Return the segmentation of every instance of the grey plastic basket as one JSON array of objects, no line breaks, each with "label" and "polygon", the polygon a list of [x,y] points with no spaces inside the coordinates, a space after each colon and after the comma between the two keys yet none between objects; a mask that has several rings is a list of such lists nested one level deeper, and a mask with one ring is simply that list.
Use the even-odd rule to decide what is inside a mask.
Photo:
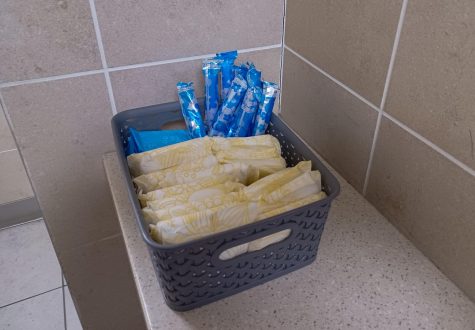
[{"label": "grey plastic basket", "polygon": [[[310,264],[315,260],[320,239],[332,200],[338,195],[340,187],[337,180],[315,155],[286,125],[278,116],[273,116],[268,132],[279,140],[282,148],[282,154],[290,167],[303,160],[311,160],[313,167],[321,172],[323,188],[328,195],[325,199],[261,221],[216,234],[197,240],[177,245],[167,246],[159,244],[150,237],[148,227],[141,214],[141,209],[129,171],[124,150],[127,146],[128,128],[133,127],[139,130],[158,130],[165,124],[182,119],[179,102],[175,102],[124,111],[112,117],[112,128],[121,168],[125,176],[129,195],[142,236],[148,246],[153,262],[166,302],[170,308],[180,311],[186,311],[232,295],[283,275]],[[227,249],[286,229],[291,229],[291,233],[285,240],[271,245],[261,250],[244,254],[233,259],[224,261],[218,258],[221,252]]]}]

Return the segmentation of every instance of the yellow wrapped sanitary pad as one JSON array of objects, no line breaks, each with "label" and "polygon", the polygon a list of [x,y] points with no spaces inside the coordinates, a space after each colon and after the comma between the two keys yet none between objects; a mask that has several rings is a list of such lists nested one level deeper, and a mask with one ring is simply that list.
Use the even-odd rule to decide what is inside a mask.
[{"label": "yellow wrapped sanitary pad", "polygon": [[139,199],[143,207],[147,206],[149,202],[153,202],[152,208],[166,208],[190,202],[203,200],[210,197],[240,190],[245,186],[241,183],[235,182],[236,178],[224,174],[186,184],[177,185],[161,189],[155,190],[146,194],[139,194]]},{"label": "yellow wrapped sanitary pad", "polygon": [[223,162],[228,159],[257,159],[274,158],[280,156],[280,145],[277,139],[269,135],[263,135],[254,137],[236,138],[203,137],[144,152],[130,155],[126,158],[133,177],[173,167],[183,163],[191,162],[207,156],[214,155],[218,156]]},{"label": "yellow wrapped sanitary pad", "polygon": [[214,153],[215,152],[227,150],[230,150],[235,147],[270,147],[275,149],[280,153],[281,149],[279,141],[275,137],[266,134],[266,135],[255,136],[242,138],[243,137],[229,138],[217,137],[213,137],[212,149]]},{"label": "yellow wrapped sanitary pad", "polygon": [[302,161],[295,166],[290,168],[287,168],[273,174],[267,176],[259,180],[245,188],[244,187],[244,191],[250,200],[258,200],[260,196],[267,195],[276,190],[285,184],[302,174],[311,171],[311,161]]},{"label": "yellow wrapped sanitary pad", "polygon": [[262,194],[262,201],[268,204],[279,203],[286,203],[291,202],[305,198],[313,194],[318,194],[321,190],[321,176],[319,171],[313,171],[309,172],[306,172],[291,180],[277,188],[271,192],[267,194]]},{"label": "yellow wrapped sanitary pad", "polygon": [[145,152],[130,155],[126,158],[131,172],[134,177],[172,167],[184,163],[189,162],[208,156],[212,155],[211,147],[212,145],[212,140],[208,137],[204,137],[199,139],[194,139],[184,142],[160,148]]},{"label": "yellow wrapped sanitary pad", "polygon": [[[245,187],[242,183],[230,181],[209,186],[205,186],[201,183],[207,183],[213,178],[209,178],[204,181],[191,182],[190,184],[178,185],[156,190],[145,195],[152,194],[148,200],[144,201],[143,207],[148,206],[155,210],[167,208],[192,202],[197,202],[213,197],[241,190]],[[168,197],[160,198],[154,198],[158,195],[164,195],[161,191],[175,187],[188,187],[192,186],[197,189],[191,190],[181,189],[183,193],[175,195],[168,194]]]},{"label": "yellow wrapped sanitary pad", "polygon": [[286,162],[284,158],[280,157],[274,157],[276,158],[258,159],[247,159],[231,160],[219,161],[222,163],[231,163],[238,162],[246,164],[251,165],[259,169],[259,177],[261,178],[279,171],[286,168]]},{"label": "yellow wrapped sanitary pad", "polygon": [[223,231],[253,222],[257,217],[257,207],[256,203],[239,203],[232,205],[193,213],[180,217],[175,217],[169,220],[159,221],[154,225],[150,225],[151,236],[155,240],[163,244],[176,244],[200,238],[211,234]]},{"label": "yellow wrapped sanitary pad", "polygon": [[191,183],[200,180],[222,174],[228,175],[237,178],[237,181],[247,185],[255,181],[259,178],[259,170],[255,167],[239,163],[234,163],[230,164],[220,164],[209,167],[204,166],[192,169],[180,171],[175,171],[174,169],[164,170],[142,175],[133,179],[133,181],[137,186],[141,190],[145,193],[161,188],[168,187],[179,184]]},{"label": "yellow wrapped sanitary pad", "polygon": [[148,202],[148,206],[155,214],[157,221],[161,221],[170,219],[174,217],[183,216],[192,213],[202,211],[208,209],[212,209],[223,206],[230,205],[240,202],[244,202],[246,201],[245,197],[241,191],[224,194],[219,194],[202,200],[179,204],[171,207],[165,208],[160,207],[160,201],[156,201]]}]

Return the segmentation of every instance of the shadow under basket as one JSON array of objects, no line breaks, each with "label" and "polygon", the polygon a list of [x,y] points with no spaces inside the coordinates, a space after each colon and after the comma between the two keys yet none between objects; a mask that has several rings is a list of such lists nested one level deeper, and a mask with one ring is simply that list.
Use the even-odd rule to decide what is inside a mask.
[{"label": "shadow under basket", "polygon": [[[273,116],[267,132],[276,137],[280,142],[283,156],[286,160],[288,166],[293,166],[303,160],[312,160],[312,170],[320,170],[322,178],[322,188],[328,196],[324,199],[276,216],[250,224],[181,244],[168,246],[157,243],[150,237],[148,226],[143,217],[129,170],[124,150],[127,146],[128,128],[132,127],[138,130],[159,130],[165,126],[182,119],[179,102],[174,102],[129,110],[118,113],[112,119],[112,128],[117,152],[122,170],[127,182],[128,194],[133,206],[135,217],[142,236],[148,247],[167,305],[174,310],[184,311],[196,308],[256,286],[310,264],[315,260],[320,240],[332,201],[339,193],[340,187],[337,180],[318,158],[287,126],[278,116]],[[286,229],[290,229],[290,235],[282,241],[268,246],[260,250],[246,253],[229,260],[220,260],[219,255],[225,250]]]}]

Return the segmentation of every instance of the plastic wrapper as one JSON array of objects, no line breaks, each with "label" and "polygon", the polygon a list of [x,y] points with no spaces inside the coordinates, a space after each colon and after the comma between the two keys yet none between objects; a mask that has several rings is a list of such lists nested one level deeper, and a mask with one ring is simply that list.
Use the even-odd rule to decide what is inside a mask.
[{"label": "plastic wrapper", "polygon": [[234,163],[232,164],[219,164],[212,166],[202,166],[176,171],[167,170],[151,173],[134,178],[133,181],[137,186],[140,189],[145,193],[161,188],[173,186],[173,185],[189,183],[220,174],[226,174],[236,176],[239,182],[247,185],[259,179],[259,170],[255,167],[240,163]]},{"label": "plastic wrapper", "polygon": [[135,154],[127,156],[127,161],[131,172],[134,177],[145,174],[176,166],[185,162],[193,162],[193,160],[212,155],[212,140],[208,136],[200,139],[195,139],[161,148],[145,152]]},{"label": "plastic wrapper", "polygon": [[147,210],[143,209],[143,211],[152,212],[157,222],[158,221],[168,220],[175,217],[184,216],[191,213],[212,209],[233,203],[244,202],[246,201],[244,195],[239,191],[226,193],[217,195],[198,201],[194,201],[165,208],[159,206],[159,201],[151,202],[147,208]]},{"label": "plastic wrapper", "polygon": [[226,174],[222,174],[200,180],[187,184],[176,185],[151,191],[147,193],[139,192],[138,198],[142,207],[148,206],[148,202],[160,201],[160,206],[165,207],[174,206],[180,204],[199,200],[213,196],[217,194],[234,191],[243,186],[241,184],[236,182],[239,177]]},{"label": "plastic wrapper", "polygon": [[128,139],[128,143],[127,156],[134,153],[139,153],[155,149],[174,144],[190,140],[190,137],[188,132],[184,130],[170,130],[148,131],[139,131],[131,127],[129,129],[130,136]]},{"label": "plastic wrapper", "polygon": [[280,187],[304,173],[311,172],[311,161],[301,161],[296,166],[282,170],[271,175],[265,177],[244,188],[245,194],[248,196],[249,200],[259,200],[261,196],[265,196],[280,188]]},{"label": "plastic wrapper", "polygon": [[232,51],[217,53],[215,58],[222,61],[221,66],[222,69],[221,74],[221,98],[224,102],[230,90],[234,76],[234,62],[238,55],[236,50]]},{"label": "plastic wrapper", "polygon": [[247,77],[248,89],[238,110],[235,115],[233,122],[227,134],[228,137],[245,137],[251,135],[252,127],[259,105],[259,101],[262,99],[261,78],[261,72],[252,67],[248,70]]},{"label": "plastic wrapper", "polygon": [[227,150],[236,147],[243,148],[249,148],[249,150],[256,150],[263,147],[272,147],[277,151],[279,156],[281,153],[281,147],[278,139],[271,135],[265,134],[266,135],[255,136],[243,138],[231,138],[215,137],[211,138],[212,142],[212,150],[214,153],[220,151],[229,151]]},{"label": "plastic wrapper", "polygon": [[171,219],[157,222],[155,225],[150,225],[150,230],[152,238],[158,242],[167,245],[172,244],[176,244],[196,239],[215,233],[220,232],[240,226],[246,225],[255,221],[258,214],[257,203],[231,203],[228,205],[220,206],[220,207],[192,213],[179,217],[175,217]]},{"label": "plastic wrapper", "polygon": [[220,163],[230,163],[239,162],[245,164],[251,165],[259,169],[259,178],[262,178],[266,176],[277,172],[281,170],[286,168],[286,162],[284,158],[280,157],[274,157],[276,158],[256,159],[241,159],[237,160],[225,159],[220,160]]},{"label": "plastic wrapper", "polygon": [[212,199],[212,203],[207,205],[216,204],[217,200],[235,192],[241,191],[244,186],[243,184],[236,182],[229,181],[224,183],[200,189],[184,196],[176,196],[169,198],[158,199],[158,200],[147,201],[146,207],[149,207],[154,210],[159,210],[172,209],[176,207],[182,207],[185,205],[192,205],[193,203],[204,202]]},{"label": "plastic wrapper", "polygon": [[143,191],[141,192],[147,193],[158,188],[168,186],[163,183],[184,172],[191,174],[218,164],[218,161],[216,157],[211,155],[200,158],[197,158],[189,162],[185,162],[173,167],[157,171],[139,176],[133,179],[133,182]]},{"label": "plastic wrapper", "polygon": [[205,126],[203,121],[198,103],[196,99],[193,84],[192,82],[187,83],[185,82],[178,82],[177,85],[178,92],[178,96],[181,106],[183,116],[191,137],[194,138],[203,137],[206,135],[206,131]]},{"label": "plastic wrapper", "polygon": [[233,81],[229,92],[220,109],[217,117],[210,132],[210,136],[226,136],[229,130],[229,127],[232,123],[236,109],[237,109],[243,98],[247,89],[247,83],[245,79],[240,75],[236,75]]},{"label": "plastic wrapper", "polygon": [[234,65],[233,68],[234,75],[238,75],[238,74],[244,77],[247,77],[247,73],[250,67],[249,64],[245,63],[243,63],[239,65]]},{"label": "plastic wrapper", "polygon": [[306,172],[302,174],[296,178],[286,183],[274,190],[270,193],[262,196],[262,200],[266,203],[270,204],[277,203],[289,203],[306,197],[310,195],[315,194],[321,191],[321,175],[319,171],[312,171],[310,172]]},{"label": "plastic wrapper", "polygon": [[211,128],[215,120],[218,111],[219,105],[219,73],[221,69],[221,60],[213,59],[205,59],[203,62],[203,66],[202,68],[204,77],[205,87],[205,122],[208,129]]},{"label": "plastic wrapper", "polygon": [[270,121],[275,101],[279,88],[277,84],[271,82],[263,81],[263,95],[255,119],[252,131],[252,135],[261,135],[265,133]]},{"label": "plastic wrapper", "polygon": [[235,161],[239,161],[241,159],[254,159],[252,160],[264,159],[275,158],[280,156],[280,150],[270,146],[248,147],[250,146],[236,146],[231,148],[218,151],[215,152],[215,155],[221,163],[226,163]]}]

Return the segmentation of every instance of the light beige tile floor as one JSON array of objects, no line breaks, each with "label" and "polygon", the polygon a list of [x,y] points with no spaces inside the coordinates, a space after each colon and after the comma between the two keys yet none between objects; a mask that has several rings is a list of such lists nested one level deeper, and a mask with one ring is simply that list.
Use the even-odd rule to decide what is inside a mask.
[{"label": "light beige tile floor", "polygon": [[0,281],[1,285],[0,304],[0,329],[67,329],[73,330],[82,329],[79,319],[66,283],[64,279],[43,219],[33,221],[0,230]]}]

